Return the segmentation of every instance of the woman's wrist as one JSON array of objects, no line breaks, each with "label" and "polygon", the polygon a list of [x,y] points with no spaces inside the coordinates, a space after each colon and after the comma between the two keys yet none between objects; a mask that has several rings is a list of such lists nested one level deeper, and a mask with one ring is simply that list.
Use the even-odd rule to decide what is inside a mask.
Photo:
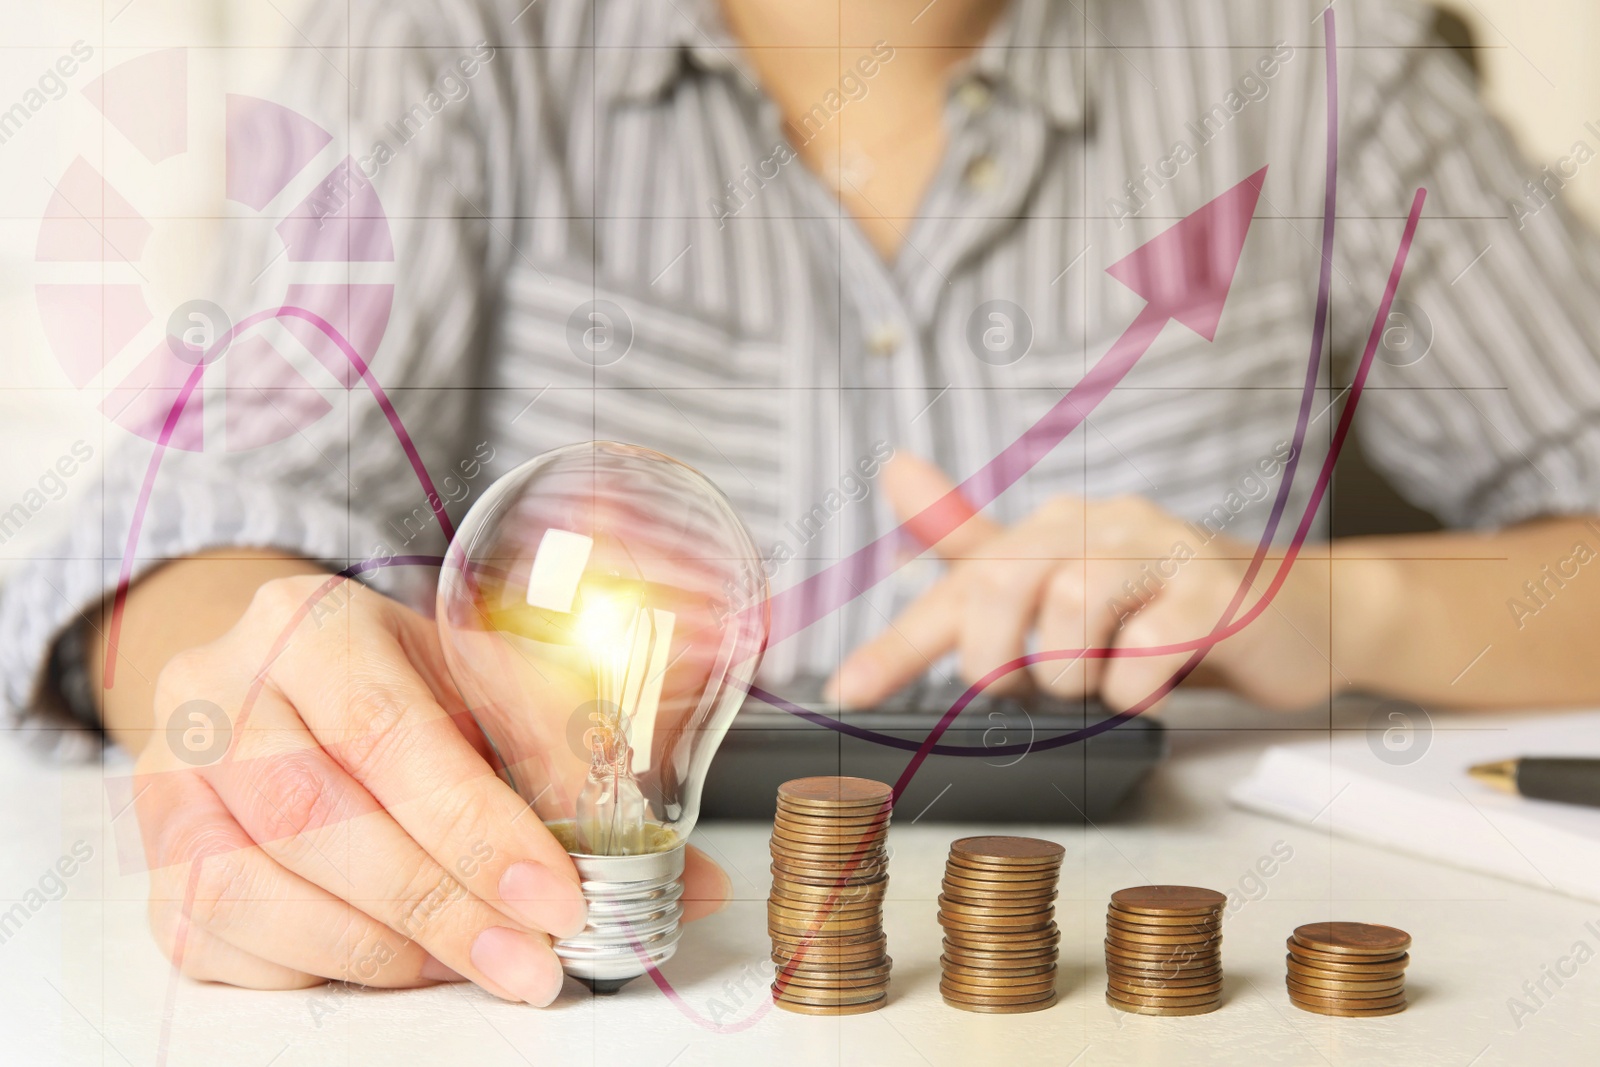
[{"label": "woman's wrist", "polygon": [[1406,688],[1405,675],[1421,608],[1421,591],[1410,588],[1411,571],[1404,560],[1384,558],[1376,548],[1348,540],[1334,546],[1330,585],[1331,655],[1336,665],[1335,678],[1340,689],[1347,692],[1390,692]]},{"label": "woman's wrist", "polygon": [[87,642],[90,689],[98,701],[105,731],[135,756],[163,725],[155,721],[154,698],[156,680],[173,655],[211,642],[229,630],[244,613],[259,587],[273,579],[323,571],[312,562],[268,550],[230,548],[205,551],[163,566],[131,586],[124,600],[112,688],[104,685],[113,602],[109,599],[101,610],[101,620]]}]

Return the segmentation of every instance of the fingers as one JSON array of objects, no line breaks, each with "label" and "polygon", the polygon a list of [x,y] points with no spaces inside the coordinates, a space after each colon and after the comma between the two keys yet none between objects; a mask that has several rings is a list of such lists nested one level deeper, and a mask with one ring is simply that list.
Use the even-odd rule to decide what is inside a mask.
[{"label": "fingers", "polygon": [[[242,743],[237,758],[209,769],[209,778],[230,813],[275,862],[336,898],[351,901],[394,933],[350,957],[367,964],[355,974],[336,977],[378,985],[365,973],[401,944],[410,963],[399,972],[405,977],[431,977],[421,969],[427,959],[435,959],[440,970],[462,974],[503,995],[545,1004],[560,988],[559,967],[546,938],[526,940],[529,967],[540,966],[545,982],[529,993],[522,964],[487,973],[476,966],[476,940],[493,928],[514,925],[464,885],[494,858],[493,845],[480,839],[445,866],[428,853],[319,747],[295,714],[273,694],[263,694],[253,715],[257,729]],[[353,934],[331,931],[324,925],[306,932],[317,945]],[[308,967],[303,955],[289,959],[268,953],[269,957]],[[271,909],[260,907],[254,921],[265,921]]]},{"label": "fingers", "polygon": [[[396,633],[402,608],[384,601],[377,624],[352,625],[341,641],[299,641],[272,666],[271,680],[330,757],[369,793],[440,867],[457,874],[468,893],[492,904],[515,923],[564,936],[582,929],[586,908],[570,858],[537,817],[530,817],[527,803],[500,780],[466,740],[408,660]],[[463,867],[460,861],[488,848],[487,858]]]},{"label": "fingers", "polygon": [[[861,707],[883,699],[921,675],[946,653],[959,648],[961,676],[972,684],[998,667],[1021,659],[1035,625],[1047,577],[1062,558],[1075,557],[1081,542],[1082,505],[1063,497],[1010,530],[974,513],[942,472],[924,461],[902,453],[885,472],[885,485],[898,513],[915,519],[925,536],[931,529],[938,533],[937,550],[953,563],[949,572],[879,634],[847,657],[827,690],[846,707]],[[1026,688],[1028,674],[1019,668],[992,683],[999,693]]]},{"label": "fingers", "polygon": [[[964,578],[965,605],[959,621],[960,668],[963,679],[972,685],[1006,663],[1015,663],[1025,655],[1028,636],[1034,629],[1035,618],[1044,595],[1046,580],[1056,564],[1051,559],[1023,559],[1019,560],[984,560],[974,563]],[[1029,674],[1020,667],[992,681],[989,688],[996,693],[1014,693],[1025,689]]]},{"label": "fingers", "polygon": [[925,460],[906,453],[898,453],[884,470],[882,484],[896,515],[919,544],[930,547],[945,559],[958,559],[971,554],[981,545],[1002,531],[1001,525],[977,513],[942,470]]},{"label": "fingers", "polygon": [[[1149,649],[1191,642],[1208,634],[1226,602],[1213,594],[1212,583],[1203,576],[1190,574],[1187,581],[1170,583],[1114,633],[1112,640],[1116,648]],[[1194,653],[1186,650],[1164,655],[1114,656],[1106,661],[1099,692],[1106,705],[1116,711],[1159,708],[1176,683],[1175,678]]]},{"label": "fingers", "polygon": [[732,893],[731,881],[726,873],[701,850],[689,845],[685,850],[684,893],[682,899],[685,921],[695,921],[722,910],[730,901]]},{"label": "fingers", "polygon": [[886,628],[848,656],[824,692],[845,707],[865,707],[885,699],[930,669],[939,658],[957,646],[965,588],[948,576],[920,597]]},{"label": "fingers", "polygon": [[[846,707],[863,707],[881,701],[923,674],[942,656],[957,646],[960,632],[959,620],[964,592],[946,577],[925,593],[875,637],[850,654],[824,689],[826,697]],[[1000,525],[976,513],[939,468],[917,457],[901,452],[887,465],[882,484],[895,513],[919,544],[932,548],[947,558],[963,558],[1003,531]]]},{"label": "fingers", "polygon": [[223,983],[244,988],[264,990],[290,990],[311,988],[327,982],[325,977],[294,970],[247,953],[201,930],[191,927],[183,945],[181,957],[165,952],[182,974],[199,981]]},{"label": "fingers", "polygon": [[[1039,650],[1047,654],[1065,650],[1083,650],[1094,644],[1088,637],[1084,567],[1076,562],[1056,567],[1047,580],[1038,615],[1037,633]],[[1094,692],[1098,684],[1101,667],[1099,660],[1084,657],[1081,653],[1070,658],[1049,658],[1033,663],[1028,670],[1035,685],[1041,690],[1063,700],[1081,699]]]},{"label": "fingers", "polygon": [[258,988],[302,988],[327,978],[392,989],[426,985],[450,974],[419,947],[353,906],[286,870],[254,844],[204,780],[188,769],[150,775],[137,803],[152,861],[150,902],[152,927],[164,952],[189,976]]},{"label": "fingers", "polygon": [[1085,654],[1082,650],[1111,648],[1117,641],[1117,630],[1133,610],[1120,594],[1126,571],[1123,563],[1095,560],[1068,561],[1054,570],[1048,579],[1038,618],[1038,647],[1044,651],[1077,650],[1073,656],[1044,659],[1032,665],[1031,672],[1036,685],[1061,699],[1074,700],[1094,695],[1100,690],[1107,660],[1101,656]]}]

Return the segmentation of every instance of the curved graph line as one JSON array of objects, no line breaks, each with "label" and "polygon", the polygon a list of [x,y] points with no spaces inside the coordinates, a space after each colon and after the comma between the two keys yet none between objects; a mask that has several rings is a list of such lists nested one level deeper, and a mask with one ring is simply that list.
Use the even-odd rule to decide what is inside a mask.
[{"label": "curved graph line", "polygon": [[117,649],[134,560],[144,518],[160,466],[179,419],[211,360],[239,333],[259,323],[280,318],[299,318],[309,323],[334,342],[356,370],[382,410],[406,456],[447,539],[453,536],[453,527],[419,453],[388,396],[359,352],[329,321],[308,309],[286,305],[251,314],[225,332],[195,365],[170,408],[150,460],[132,515],[114,598],[103,671],[103,687],[108,690],[114,687]]},{"label": "curved graph line", "polygon": [[[1235,623],[1229,621],[1248,588],[1245,584],[1209,636],[1182,644],[1194,647],[1189,659],[1160,687],[1130,708],[1090,726],[1033,745],[1035,751],[1060,747],[1101,734],[1139,715],[1172,690],[1199,664],[1212,646],[1248,625],[1264,611],[1280,590],[1314,520],[1316,510],[1330,482],[1333,464],[1347,435],[1410,250],[1426,196],[1426,189],[1417,189],[1386,289],[1347,402],[1298,530],[1273,579],[1259,601]],[[1071,658],[1084,650],[1059,650],[1025,656],[995,668],[968,688],[939,722],[914,756],[894,788],[899,797],[938,740],[964,708],[993,682],[1032,663]],[[1139,655],[1151,654],[1146,650],[1138,650]]]},{"label": "curved graph line", "polygon": [[[1263,536],[1234,598],[1209,635],[1188,641],[1140,648],[1054,650],[1030,654],[997,667],[967,689],[920,745],[826,718],[751,686],[751,694],[815,723],[891,747],[916,750],[894,788],[891,809],[929,754],[984,755],[1010,754],[1012,748],[1045,749],[1067,745],[1103,733],[1140,714],[1184,679],[1212,646],[1250,624],[1275,599],[1306,538],[1350,426],[1417,228],[1427,190],[1417,191],[1369,340],[1312,494],[1290,546],[1262,597],[1239,620],[1232,619],[1249,591],[1284,512],[1301,453],[1325,343],[1333,239],[1337,150],[1337,112],[1334,15],[1325,11],[1327,68],[1328,152],[1319,292],[1305,387],[1296,429],[1296,448],[1289,462]],[[938,745],[938,740],[961,712],[991,684],[1010,673],[1034,663],[1073,658],[1167,655],[1187,650],[1193,654],[1162,686],[1130,709],[1084,729],[1022,746],[984,748]],[[358,353],[330,323],[308,310],[287,306],[255,314],[235,326],[218,344],[250,325],[275,317],[299,317],[309,322],[335,342],[357,368],[388,419],[448,537],[454,533],[420,457],[387,397]],[[131,561],[159,463],[184,406],[202,375],[204,360],[185,383],[164,427],[139,497],[123,563],[108,645],[106,687],[110,689],[120,615],[131,573]],[[766,998],[750,1016],[734,1025],[712,1023],[693,1010],[654,964],[645,969],[661,992],[693,1023],[715,1033],[736,1033],[757,1023],[774,1005]],[[333,576],[312,595],[285,633],[341,580],[369,570],[396,565],[437,565],[440,557],[410,556],[365,561]],[[265,678],[260,673],[246,698],[247,709]],[[192,906],[192,893],[186,893],[185,910]],[[165,1059],[166,1024],[160,1050]]]},{"label": "curved graph line", "polygon": [[[1282,519],[1303,452],[1317,383],[1326,347],[1326,327],[1331,301],[1331,280],[1336,207],[1338,149],[1338,92],[1337,69],[1333,58],[1338,44],[1331,10],[1325,22],[1326,68],[1326,131],[1325,180],[1318,290],[1305,377],[1291,452],[1267,521],[1249,565],[1234,598],[1219,625],[1226,624],[1253,583]],[[1129,648],[1103,647],[1039,652],[1002,666],[973,686],[979,693],[990,684],[1024,666],[1058,659],[1144,657],[1206,650],[1245,627],[1263,611],[1271,599],[1265,596],[1246,616],[1222,632],[1184,642]],[[749,694],[796,716],[856,738],[903,750],[921,751],[922,745],[811,712],[790,701],[752,686]],[[931,754],[970,756],[1018,754],[1065,745],[1082,738],[1070,733],[1021,745],[995,747],[934,745]],[[1330,472],[1340,452],[1336,442],[1323,464]],[[963,710],[978,693],[970,693],[957,700]],[[1300,536],[1291,549],[1297,553],[1305,537]],[[1315,500],[1306,509],[1305,515],[1315,515]]]}]

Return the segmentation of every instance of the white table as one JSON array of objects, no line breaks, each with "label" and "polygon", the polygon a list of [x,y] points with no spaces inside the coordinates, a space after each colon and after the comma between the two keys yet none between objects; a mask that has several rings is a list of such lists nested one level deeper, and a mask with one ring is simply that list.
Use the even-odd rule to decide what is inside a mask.
[{"label": "white table", "polygon": [[[1518,1024],[1507,1005],[1522,989],[1581,941],[1600,951],[1600,906],[1406,857],[1231,809],[1220,797],[1266,744],[1326,727],[1326,714],[1288,719],[1201,704],[1173,710],[1173,758],[1149,780],[1142,799],[1114,826],[1017,828],[1067,846],[1057,917],[1063,930],[1061,999],[1044,1013],[978,1016],[949,1008],[938,998],[935,896],[949,839],[989,827],[928,823],[896,826],[886,924],[895,963],[889,1004],[880,1012],[849,1018],[811,1018],[769,1010],[738,1033],[715,1033],[696,1023],[645,977],[611,998],[595,999],[574,983],[547,1011],[507,1004],[466,986],[391,994],[332,987],[300,992],[254,992],[173,979],[145,929],[143,876],[117,874],[114,825],[98,766],[54,770],[8,748],[0,750],[0,909],[10,909],[77,840],[94,847],[94,858],[70,879],[64,898],[46,902],[0,944],[0,1064],[156,1064],[166,1018],[168,1064],[591,1064],[841,1064],[1321,1064],[1562,1064],[1594,1062],[1600,1043],[1600,961],[1586,963]],[[1149,1019],[1113,1011],[1103,1001],[1102,943],[1106,897],[1117,887],[1152,882],[1189,883],[1231,892],[1280,839],[1294,850],[1260,896],[1229,914],[1225,927],[1226,1001],[1218,1012],[1195,1018]],[[766,828],[725,822],[701,827],[695,840],[730,867],[737,899],[725,911],[693,927],[665,972],[689,1011],[736,1025],[759,1009],[766,988],[754,977],[765,964]],[[1284,940],[1295,925],[1331,917],[1397,924],[1414,935],[1409,1011],[1375,1020],[1324,1019],[1293,1008],[1283,987]]]}]

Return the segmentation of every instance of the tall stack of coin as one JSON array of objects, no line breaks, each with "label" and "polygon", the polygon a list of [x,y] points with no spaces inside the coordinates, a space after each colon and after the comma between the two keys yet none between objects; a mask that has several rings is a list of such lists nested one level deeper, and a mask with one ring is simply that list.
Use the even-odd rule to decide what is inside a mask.
[{"label": "tall stack of coin", "polygon": [[1108,979],[1106,998],[1109,1005],[1131,1013],[1164,1016],[1198,1015],[1214,1011],[1221,1003],[1222,973],[1220,952],[1222,913],[1226,895],[1209,889],[1179,886],[1147,886],[1120,890],[1113,894],[1107,913],[1106,960]]},{"label": "tall stack of coin", "polygon": [[945,932],[940,989],[947,1004],[969,1011],[988,1013],[1023,1013],[1047,1008],[1056,1000],[1055,983],[1060,935],[1053,918],[1053,904],[1064,848],[1052,842],[1022,837],[992,836],[959,839],[952,844],[939,900],[939,920]]},{"label": "tall stack of coin", "polygon": [[815,1015],[844,1015],[873,1011],[885,1004],[891,961],[887,955],[881,912],[887,881],[886,841],[893,790],[880,782],[848,777],[815,777],[790,781],[780,786],[771,845],[773,883],[768,905],[768,923],[777,974],[771,990],[776,1004],[790,1011]]},{"label": "tall stack of coin", "polygon": [[1395,1014],[1406,1008],[1404,974],[1409,961],[1410,935],[1393,927],[1350,922],[1321,922],[1298,927],[1287,943],[1287,983],[1291,1002],[1304,1010],[1331,1016],[1365,1017]]}]

